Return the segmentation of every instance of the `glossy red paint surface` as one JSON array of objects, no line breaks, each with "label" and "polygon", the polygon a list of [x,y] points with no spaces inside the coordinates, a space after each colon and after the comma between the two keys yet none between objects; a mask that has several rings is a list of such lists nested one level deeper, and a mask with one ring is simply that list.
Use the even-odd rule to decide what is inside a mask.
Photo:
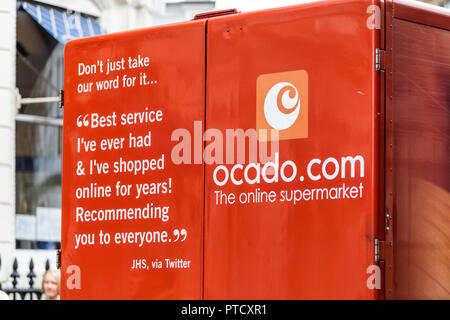
[{"label": "glossy red paint surface", "polygon": [[[203,165],[175,165],[171,160],[171,134],[177,127],[192,131],[194,120],[201,120],[204,115],[204,47],[205,21],[201,21],[122,33],[70,42],[65,49],[65,93],[63,170],[62,245],[62,299],[201,299],[202,285]],[[81,207],[87,210],[119,208],[143,208],[148,205],[155,207],[169,207],[168,220],[152,219],[76,222],[76,208]],[[150,170],[145,174],[113,173],[88,175],[89,161],[108,162],[112,171],[114,161],[123,160],[161,159],[164,154],[164,169]],[[146,72],[149,84],[145,86],[123,87],[102,92],[77,93],[78,84],[110,79],[135,76],[138,82],[142,72]],[[122,232],[156,231],[167,231],[171,242],[138,244],[114,244],[114,234]],[[161,110],[163,121],[136,125],[119,125],[120,115],[144,111]],[[96,113],[100,116],[108,116],[114,112],[117,116],[117,125],[103,128],[77,127],[77,118],[81,115]],[[106,75],[106,62],[124,59],[127,66],[129,57],[135,58],[139,55],[149,58],[149,67],[122,70]],[[80,199],[76,198],[76,187],[86,187],[91,183],[111,186],[113,195],[108,198]],[[172,259],[180,258],[192,261],[187,269],[152,268],[151,262],[158,260],[165,264],[165,258]],[[117,150],[100,151],[100,138],[125,137],[125,147]],[[158,193],[137,197],[135,187],[138,183],[167,183]],[[96,64],[100,60],[104,61],[104,72],[87,75],[78,75],[79,62],[87,65]],[[147,136],[151,130],[151,146],[146,148],[128,148],[129,136]],[[97,141],[97,151],[78,152],[78,138]],[[82,234],[95,234],[95,244],[76,247],[75,236]],[[130,196],[115,196],[115,186],[118,181],[123,185],[133,185]],[[69,288],[63,284],[74,280],[72,266],[79,267],[81,288]],[[107,245],[99,243],[99,231],[111,234],[111,243]],[[176,242],[175,229],[188,231],[186,240]],[[147,268],[133,269],[134,260],[146,259]],[[82,161],[86,175],[76,175],[78,161]]]},{"label": "glossy red paint surface", "polygon": [[[374,239],[378,237],[378,105],[378,74],[375,69],[375,52],[379,39],[378,30],[367,26],[373,17],[367,7],[378,3],[371,1],[329,1],[258,12],[239,14],[70,42],[65,49],[65,95],[63,177],[62,262],[63,284],[70,280],[67,268],[78,265],[81,271],[81,289],[62,288],[62,298],[141,299],[307,299],[325,298],[374,299],[379,293],[367,287],[367,268],[374,265]],[[204,141],[196,139],[195,121],[203,121],[198,128],[225,139],[228,130],[270,128],[272,122],[266,114],[265,103],[270,90],[283,81],[292,82],[302,103],[293,108],[299,112],[290,128],[280,130],[279,169],[287,160],[296,165],[296,172],[289,168],[283,173],[294,180],[268,183],[263,180],[234,185],[231,180],[222,186],[214,182],[214,172],[220,164],[208,162],[219,152],[210,153],[207,165],[198,159],[199,164],[176,164],[171,161],[172,147],[171,134],[178,128],[185,128],[194,139],[192,147]],[[139,54],[150,57],[150,76],[158,82],[154,86],[125,88],[98,94],[77,94],[77,84],[102,79],[101,75],[77,76],[78,63],[96,64],[98,60],[114,60]],[[106,246],[97,244],[74,249],[76,235],[103,232],[166,230],[170,232],[175,228],[188,229],[188,239],[182,243],[161,243],[142,246]],[[136,221],[76,223],[76,207],[141,207],[148,203],[170,206],[170,221]],[[94,182],[114,186],[119,179],[124,184],[164,181],[172,179],[171,193],[146,198],[116,197],[106,200],[75,198],[76,187]],[[165,168],[138,177],[127,175],[79,176],[75,174],[78,162],[93,160],[111,162],[122,156],[131,159],[155,158],[165,154]],[[77,126],[78,116],[95,112],[101,114],[139,112],[147,107],[163,109],[164,120],[159,124],[91,129]],[[144,150],[122,150],[107,152],[77,152],[77,138],[94,139],[147,134],[150,129],[152,133],[152,147]],[[131,268],[134,259],[147,259],[147,263],[167,258],[191,259],[191,268],[184,270],[135,270]],[[240,195],[258,191],[276,194],[271,200],[240,204]],[[235,196],[235,203],[220,203],[217,195]],[[249,161],[249,148],[245,148],[245,164],[257,165],[261,159]],[[224,167],[231,171],[237,160],[236,153]],[[295,204],[286,200],[294,193],[303,195]],[[233,179],[243,179],[244,169],[237,169]],[[212,138],[206,134],[205,149],[211,150]],[[139,70],[117,73],[138,76]],[[193,149],[192,160],[199,155]],[[294,98],[291,87],[288,98]],[[277,103],[284,100],[277,95]]]},{"label": "glossy red paint surface", "polygon": [[394,200],[395,216],[394,245],[394,299],[450,299],[450,271],[448,258],[449,246],[448,236],[450,229],[450,170],[448,141],[450,104],[449,92],[450,84],[450,56],[442,53],[450,51],[450,28],[446,30],[403,20],[393,19],[393,41],[394,45],[393,64],[393,116]]},{"label": "glossy red paint surface", "polygon": [[445,258],[448,252],[445,239],[448,228],[448,211],[445,206],[449,202],[447,152],[448,139],[441,135],[448,127],[448,103],[449,63],[448,59],[450,10],[414,1],[396,0],[386,1],[385,56],[385,106],[385,144],[384,148],[385,168],[384,172],[385,242],[382,257],[385,262],[385,299],[448,299],[448,264]]},{"label": "glossy red paint surface", "polygon": [[[308,72],[307,87],[298,87],[307,96],[308,112],[301,108],[297,121],[307,116],[308,137],[279,140],[279,164],[289,160],[297,165],[297,174],[292,182],[262,183],[235,185],[229,182],[222,187],[217,185],[212,178],[217,165],[206,165],[205,218],[205,299],[302,299],[331,298],[370,299],[375,297],[377,290],[369,290],[366,284],[368,267],[374,264],[374,241],[376,237],[378,208],[377,173],[377,89],[378,77],[375,70],[374,55],[378,39],[376,30],[367,27],[369,1],[340,1],[321,3],[236,15],[210,20],[207,25],[207,78],[206,123],[207,129],[217,128],[225,135],[227,129],[251,129],[256,127],[257,97],[260,93],[257,80],[262,75],[278,77],[277,82],[288,76],[288,72],[302,70]],[[328,158],[335,158],[341,165],[341,158],[348,157],[364,157],[364,173],[362,177],[357,164],[355,178],[349,177],[349,167],[340,170],[336,177],[314,181],[307,174],[308,165],[312,159],[319,159],[323,165]],[[254,192],[257,188],[262,192],[274,192],[277,200],[258,203],[239,203],[240,195]],[[341,187],[350,186],[363,187],[362,196],[354,199],[332,199],[332,189]],[[317,190],[294,204],[283,199],[282,192]],[[232,206],[216,199],[217,193],[234,194],[237,200]],[[320,189],[330,191],[329,199],[313,193]],[[320,165],[313,165],[311,169],[315,176],[321,169]],[[336,167],[329,165],[326,172],[331,176]],[[242,178],[242,170],[238,170],[237,179]],[[246,147],[246,165],[250,150]],[[347,171],[345,179],[341,177],[342,171]],[[233,163],[226,167],[231,171]]]}]

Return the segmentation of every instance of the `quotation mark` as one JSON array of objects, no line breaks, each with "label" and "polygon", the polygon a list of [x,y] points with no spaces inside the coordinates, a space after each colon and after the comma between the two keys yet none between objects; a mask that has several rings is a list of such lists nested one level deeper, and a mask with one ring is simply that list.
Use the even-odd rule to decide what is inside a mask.
[{"label": "quotation mark", "polygon": [[[173,235],[176,237],[174,241],[175,242],[179,241],[181,242],[185,241],[187,237],[187,233],[186,229],[180,229],[182,230],[174,229],[173,231]],[[181,236],[181,240],[180,238]]]},{"label": "quotation mark", "polygon": [[89,126],[89,122],[88,117],[90,115],[80,115],[77,119],[77,126],[80,127],[84,126],[87,127]]}]

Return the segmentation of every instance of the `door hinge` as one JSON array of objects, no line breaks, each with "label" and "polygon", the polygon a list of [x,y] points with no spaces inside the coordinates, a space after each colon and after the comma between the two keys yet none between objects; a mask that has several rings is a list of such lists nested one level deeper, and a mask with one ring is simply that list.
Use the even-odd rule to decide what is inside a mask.
[{"label": "door hinge", "polygon": [[375,251],[375,262],[378,263],[385,260],[385,244],[386,244],[384,240],[375,239],[374,244],[375,248],[374,253]]},{"label": "door hinge", "polygon": [[376,48],[376,52],[375,56],[376,62],[376,71],[386,70],[385,62],[386,58],[386,52],[387,51]]},{"label": "door hinge", "polygon": [[376,239],[374,241],[374,246],[375,246],[374,250],[375,256],[374,258],[376,263],[380,262],[379,261],[379,241],[380,240]]}]

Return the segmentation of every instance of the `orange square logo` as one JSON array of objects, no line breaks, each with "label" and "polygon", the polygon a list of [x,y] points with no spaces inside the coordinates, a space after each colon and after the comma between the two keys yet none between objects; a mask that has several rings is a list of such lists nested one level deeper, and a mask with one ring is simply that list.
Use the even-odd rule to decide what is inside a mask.
[{"label": "orange square logo", "polygon": [[[298,70],[285,72],[260,75],[257,79],[256,106],[256,130],[258,134],[258,140],[263,141],[272,140],[271,130],[278,130],[278,140],[308,138],[308,74],[306,70]],[[260,129],[268,130],[260,132]],[[262,132],[268,132],[264,135]]]}]

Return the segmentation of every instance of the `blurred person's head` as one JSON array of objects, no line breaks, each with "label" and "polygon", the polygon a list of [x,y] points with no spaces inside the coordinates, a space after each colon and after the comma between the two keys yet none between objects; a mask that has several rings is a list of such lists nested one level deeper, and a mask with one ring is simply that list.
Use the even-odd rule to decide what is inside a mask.
[{"label": "blurred person's head", "polygon": [[43,293],[44,293],[47,300],[57,300],[59,299],[60,289],[60,284],[59,273],[55,271],[51,270],[47,270],[49,271],[46,271],[43,277],[42,283],[42,287]]}]

